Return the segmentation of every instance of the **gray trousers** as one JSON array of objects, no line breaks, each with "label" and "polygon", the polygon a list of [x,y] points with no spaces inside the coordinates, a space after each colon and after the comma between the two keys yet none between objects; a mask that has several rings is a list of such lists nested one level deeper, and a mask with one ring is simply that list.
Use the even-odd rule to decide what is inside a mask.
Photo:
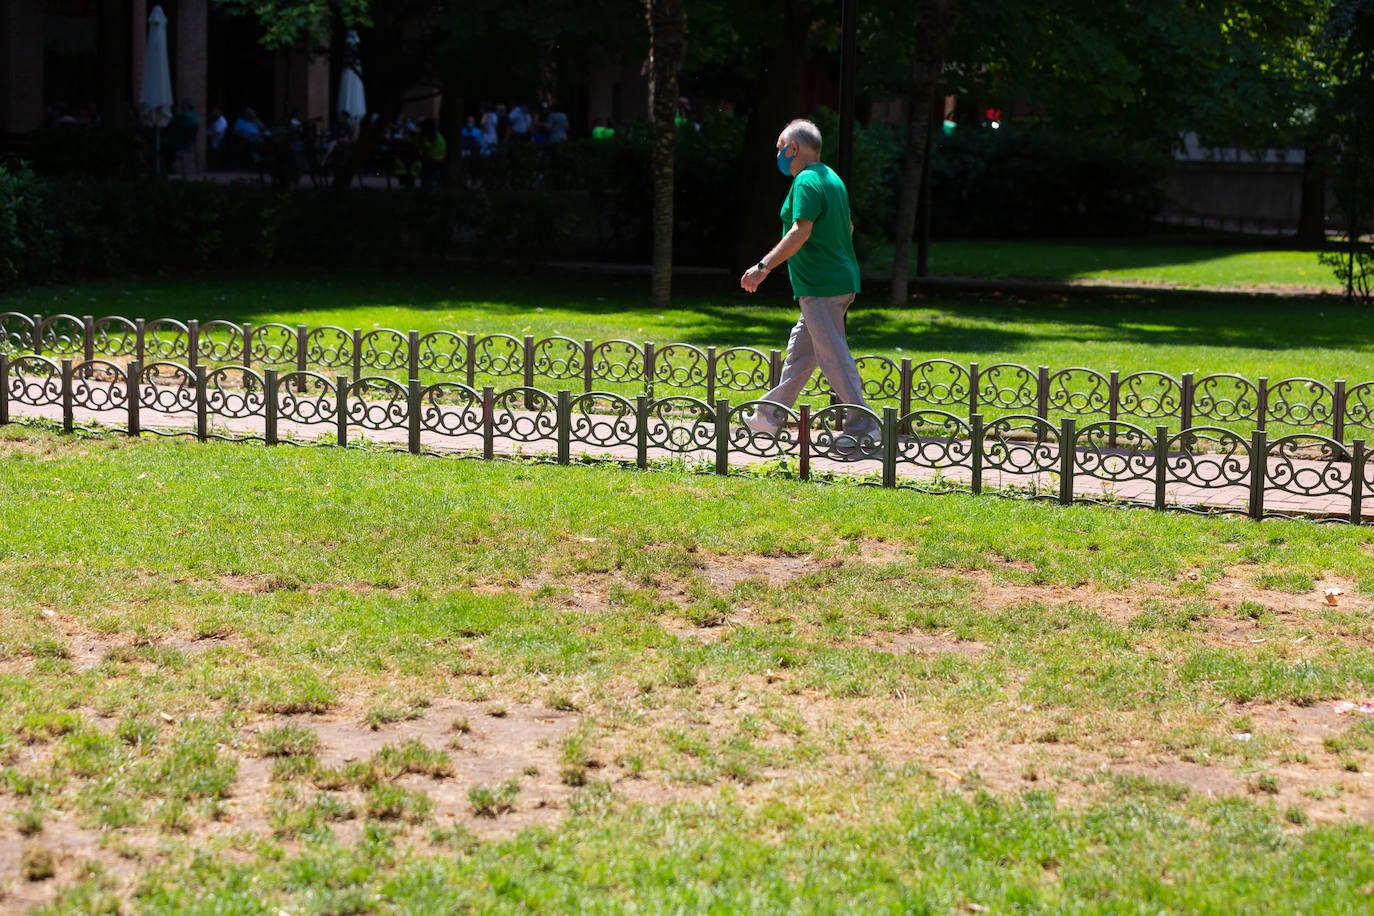
[{"label": "gray trousers", "polygon": [[[854,300],[855,293],[834,297],[799,297],[800,316],[790,335],[779,383],[765,395],[765,399],[791,408],[818,366],[840,402],[867,407],[859,374],[845,337],[844,315]],[[853,411],[846,411],[845,431],[855,436],[876,435],[878,427],[869,416]],[[783,419],[775,414],[774,421]]]}]

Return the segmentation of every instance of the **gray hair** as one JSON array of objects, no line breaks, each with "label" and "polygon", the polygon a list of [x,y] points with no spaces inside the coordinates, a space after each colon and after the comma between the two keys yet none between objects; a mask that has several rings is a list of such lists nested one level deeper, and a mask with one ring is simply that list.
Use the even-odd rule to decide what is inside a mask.
[{"label": "gray hair", "polygon": [[804,119],[797,119],[788,123],[782,133],[783,138],[785,143],[796,142],[799,146],[814,150],[818,155],[822,148],[822,137],[819,129],[814,122]]}]

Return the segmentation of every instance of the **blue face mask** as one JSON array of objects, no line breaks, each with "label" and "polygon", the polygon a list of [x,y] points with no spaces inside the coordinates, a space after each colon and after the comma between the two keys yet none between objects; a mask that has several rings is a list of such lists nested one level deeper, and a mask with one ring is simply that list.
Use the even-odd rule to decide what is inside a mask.
[{"label": "blue face mask", "polygon": [[779,170],[785,177],[792,178],[791,165],[797,154],[790,156],[786,156],[785,149],[777,154],[777,165]]}]

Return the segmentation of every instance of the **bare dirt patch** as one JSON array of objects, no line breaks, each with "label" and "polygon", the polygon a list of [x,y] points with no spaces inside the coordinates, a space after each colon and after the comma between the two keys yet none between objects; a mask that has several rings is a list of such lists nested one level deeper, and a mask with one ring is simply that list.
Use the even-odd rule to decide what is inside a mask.
[{"label": "bare dirt patch", "polygon": [[1070,605],[1094,611],[1116,622],[1127,622],[1139,613],[1143,599],[1137,596],[1099,590],[1086,583],[1070,585],[1025,584],[1001,581],[988,569],[958,571],[949,575],[978,584],[982,590],[981,602],[990,609],[1001,610],[1033,604],[1056,605]]},{"label": "bare dirt patch", "polygon": [[[358,712],[271,718],[253,726],[253,733],[287,723],[311,729],[320,740],[317,756],[322,766],[332,768],[371,757],[383,748],[417,740],[430,749],[448,752],[453,766],[453,776],[440,778],[412,773],[400,778],[400,785],[423,792],[433,801],[435,822],[444,827],[457,821],[480,837],[504,836],[535,824],[551,824],[560,817],[573,790],[562,781],[561,742],[581,720],[575,714],[541,707],[442,700],[429,707],[417,718],[372,727]],[[241,759],[240,778],[234,789],[235,820],[265,824],[265,812],[260,809],[272,770],[263,760]],[[521,786],[512,811],[493,818],[475,814],[467,796],[472,788],[491,788],[512,779]]]},{"label": "bare dirt patch", "polygon": [[818,569],[818,562],[810,556],[751,556],[737,557],[712,556],[704,558],[703,564],[698,571],[702,578],[716,591],[728,592],[744,581],[761,580],[772,586],[784,585]]},{"label": "bare dirt patch", "polygon": [[971,658],[977,658],[989,651],[989,647],[981,642],[970,640],[963,640],[940,634],[932,634],[913,632],[880,637],[863,641],[869,647],[878,651],[894,654],[936,655],[953,653]]}]

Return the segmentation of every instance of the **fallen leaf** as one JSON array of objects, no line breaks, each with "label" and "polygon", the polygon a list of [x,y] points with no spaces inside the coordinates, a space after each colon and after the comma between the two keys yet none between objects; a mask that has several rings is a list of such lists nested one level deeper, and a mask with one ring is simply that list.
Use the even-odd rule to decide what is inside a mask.
[{"label": "fallen leaf", "polygon": [[1328,606],[1338,606],[1338,602],[1339,596],[1344,592],[1339,588],[1329,588],[1324,591],[1324,597],[1325,601]]}]

